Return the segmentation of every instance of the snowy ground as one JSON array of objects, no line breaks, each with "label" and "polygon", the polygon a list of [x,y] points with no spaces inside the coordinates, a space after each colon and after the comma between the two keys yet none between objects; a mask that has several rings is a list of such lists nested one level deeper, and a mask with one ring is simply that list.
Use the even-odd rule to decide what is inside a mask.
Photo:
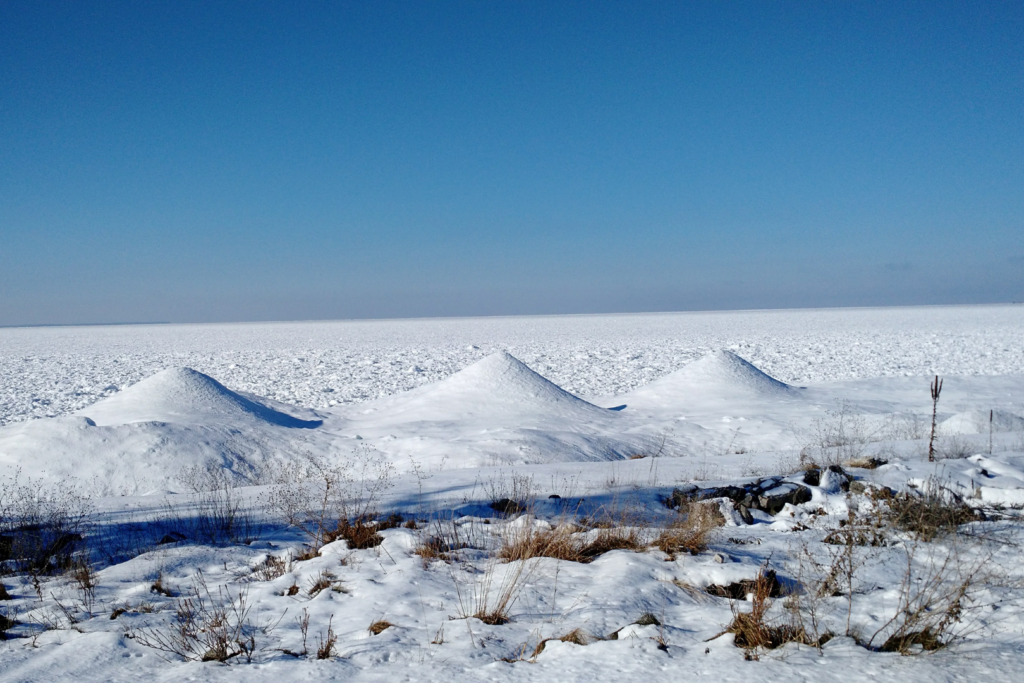
[{"label": "snowy ground", "polygon": [[[0,602],[0,613],[16,619],[0,648],[0,681],[140,679],[571,680],[659,675],[738,680],[1017,680],[1024,660],[1024,535],[1013,506],[1024,506],[1024,306],[245,325],[0,329],[0,476],[31,477],[62,492],[73,486],[90,497],[90,557],[97,571],[95,593],[87,594],[70,574],[3,577],[13,600]],[[792,643],[747,662],[730,633],[709,641],[752,604],[710,595],[702,589],[754,578],[766,560],[799,596],[820,580],[836,546],[821,541],[846,523],[851,508],[865,519],[878,512],[877,491],[924,491],[935,481],[989,516],[953,534],[922,542],[906,531],[888,529],[884,546],[857,546],[852,609],[842,589],[820,601],[821,629],[838,634],[821,649]],[[360,550],[336,540],[311,559],[297,561],[307,539],[264,503],[291,464],[310,460],[342,466],[366,461],[378,468],[355,473],[356,482],[374,483],[385,465],[393,475],[375,507],[419,524],[383,530],[383,544]],[[864,648],[847,631],[866,642],[898,609],[901,591],[925,584],[950,556],[960,574],[985,566],[954,632],[964,636],[953,648],[911,658]],[[213,599],[236,607],[244,596],[257,647],[251,661],[189,662],[146,646],[146,635],[168,633],[200,570]],[[674,491],[741,485],[777,474],[776,492],[805,487],[811,498],[773,513],[717,502],[726,525],[713,533],[707,551],[669,555],[649,545],[676,515],[661,502]],[[530,527],[541,532],[568,520],[600,522],[604,514],[636,530],[642,547],[609,551],[586,564],[547,557],[507,563],[494,557],[501,545]],[[210,466],[240,487],[231,492],[256,524],[247,543],[203,539],[194,518],[207,496],[190,492]],[[855,483],[848,494],[831,474],[809,484],[799,466],[806,458],[887,460],[876,470],[846,466]],[[492,602],[515,578],[511,622],[493,626],[465,616],[482,590]],[[941,373],[939,462],[927,463],[930,374]],[[331,626],[339,639],[329,661],[303,655],[301,618],[308,613],[310,652]],[[414,551],[433,537],[460,540],[447,559],[426,562]],[[530,515],[500,514],[488,505],[499,498],[528,499]],[[283,560],[279,577],[257,570],[269,556]],[[556,640],[577,629],[588,634],[586,645]],[[332,577],[318,594],[308,588],[326,571]],[[381,619],[394,624],[376,636],[367,627]],[[784,598],[777,598],[771,618],[785,619]],[[643,614],[654,615],[661,625],[635,625]],[[151,591],[158,577],[174,596]],[[578,541],[603,533],[580,527]]]}]

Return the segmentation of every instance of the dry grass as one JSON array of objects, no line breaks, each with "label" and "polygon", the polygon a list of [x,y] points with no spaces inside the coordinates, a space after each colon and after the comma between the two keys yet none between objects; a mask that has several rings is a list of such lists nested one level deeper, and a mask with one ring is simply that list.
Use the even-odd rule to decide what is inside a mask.
[{"label": "dry grass", "polygon": [[633,623],[640,626],[662,626],[661,622],[656,615],[650,612],[645,612]]},{"label": "dry grass", "polygon": [[622,549],[639,552],[646,548],[643,529],[636,527],[610,526],[598,528],[590,532],[585,532],[570,524],[562,524],[552,529],[538,529],[532,526],[524,526],[504,535],[497,556],[509,562],[544,557],[587,564],[606,552]]},{"label": "dry grass", "polygon": [[163,580],[162,573],[158,573],[157,578],[151,586],[150,591],[168,597],[174,597],[175,593],[168,587],[164,584]]},{"label": "dry grass", "polygon": [[449,570],[455,586],[460,618],[474,617],[489,625],[501,625],[511,621],[511,610],[537,566],[536,562],[520,561],[502,564],[493,559],[487,565],[482,573],[470,582],[463,581],[453,566],[449,564]]},{"label": "dry grass", "polygon": [[451,562],[451,553],[461,548],[455,547],[443,538],[438,536],[430,536],[424,540],[417,546],[413,552],[421,557],[424,568],[428,567],[433,561],[438,561]]},{"label": "dry grass", "polygon": [[886,460],[881,459],[874,457],[859,457],[843,462],[842,466],[846,468],[855,468],[872,470],[887,464]]},{"label": "dry grass", "polygon": [[238,656],[244,656],[249,662],[257,649],[257,633],[267,633],[269,629],[258,629],[249,620],[250,608],[247,589],[243,586],[237,594],[231,594],[223,587],[213,594],[208,587],[203,576],[200,572],[193,580],[193,584],[188,594],[178,601],[176,618],[172,624],[162,628],[153,628],[131,631],[128,635],[142,645],[192,661],[227,661]]},{"label": "dry grass", "polygon": [[252,573],[255,580],[262,582],[272,581],[282,576],[289,571],[289,562],[273,555],[269,555],[266,559],[259,563],[253,568]]},{"label": "dry grass", "polygon": [[593,635],[579,628],[577,628],[557,638],[547,638],[540,641],[535,648],[531,656],[531,660],[535,658],[544,651],[547,642],[554,640],[570,643],[581,646],[585,646],[603,639]]},{"label": "dry grass", "polygon": [[661,532],[655,542],[656,546],[673,558],[679,553],[684,552],[694,555],[707,549],[710,540],[716,529],[725,525],[725,519],[715,505],[706,503],[694,503],[680,507],[678,517]]},{"label": "dry grass", "polygon": [[642,527],[628,526],[618,526],[607,528],[599,528],[595,538],[586,543],[581,552],[586,561],[590,561],[603,554],[615,550],[627,550],[635,552],[642,552],[648,545],[646,531]]},{"label": "dry grass", "polygon": [[[369,444],[360,444],[344,466],[338,466],[327,460],[307,453],[276,474],[277,484],[260,499],[274,513],[304,533],[308,537],[311,557],[326,543],[353,532],[345,527],[355,526],[358,532],[364,531],[383,493],[392,486],[393,466],[380,458]],[[370,532],[362,541],[375,540]],[[348,520],[361,520],[350,526]]]},{"label": "dry grass", "polygon": [[324,636],[318,636],[318,645],[316,657],[319,660],[324,660],[332,658],[335,654],[335,649],[337,641],[337,637],[333,630],[333,614],[329,620],[329,624],[327,632]]},{"label": "dry grass", "polygon": [[832,637],[829,633],[815,639],[810,638],[802,625],[785,623],[770,623],[767,616],[772,603],[772,597],[777,581],[774,572],[763,566],[753,583],[751,594],[751,612],[738,612],[737,602],[733,602],[733,618],[727,629],[713,638],[728,633],[734,634],[734,645],[745,649],[745,658],[750,660],[759,659],[759,651],[775,649],[786,643],[793,642],[819,647]]},{"label": "dry grass", "polygon": [[0,612],[0,641],[7,640],[7,631],[18,623],[16,619],[11,612],[5,610],[4,612]]},{"label": "dry grass", "polygon": [[334,530],[325,531],[323,535],[324,544],[330,543],[340,539],[345,540],[350,549],[366,549],[379,546],[383,539],[379,532],[383,530],[399,527],[403,522],[402,516],[398,514],[393,514],[384,519],[376,521],[368,516],[362,516],[351,522],[347,519],[341,519]]},{"label": "dry grass", "polygon": [[913,544],[906,549],[905,570],[899,589],[899,604],[892,617],[876,631],[865,645],[870,648],[881,639],[886,638],[877,649],[907,655],[941,649],[962,638],[978,627],[977,616],[980,605],[978,600],[990,578],[985,571],[991,560],[991,552],[984,552],[967,559],[958,543],[962,538],[954,537],[950,547],[942,548],[925,543]]},{"label": "dry grass", "polygon": [[368,631],[373,635],[378,635],[390,627],[395,625],[385,620],[377,620],[368,627]]},{"label": "dry grass", "polygon": [[710,595],[735,600],[745,600],[748,595],[756,595],[760,592],[764,592],[764,597],[771,598],[781,597],[783,593],[783,586],[778,579],[775,571],[770,569],[762,568],[756,578],[744,580],[725,585],[708,585],[704,590]]},{"label": "dry grass", "polygon": [[535,488],[532,476],[513,474],[508,477],[503,477],[500,472],[499,475],[488,480],[485,485],[491,508],[503,516],[517,515],[532,508],[535,500]]},{"label": "dry grass", "polygon": [[323,540],[325,544],[341,539],[347,542],[349,549],[366,549],[378,546],[383,541],[383,537],[379,534],[377,526],[361,520],[351,523],[347,520],[341,520],[334,530],[325,532]]},{"label": "dry grass", "polygon": [[312,576],[306,592],[308,597],[312,598],[332,586],[336,577],[329,571],[323,570]]},{"label": "dry grass", "polygon": [[956,531],[961,525],[983,520],[984,515],[970,506],[957,494],[934,479],[928,481],[919,492],[907,492],[894,496],[888,501],[889,515],[888,522],[895,528],[911,533],[920,540],[929,541]]},{"label": "dry grass", "polygon": [[681,580],[677,578],[672,580],[673,585],[679,588],[697,603],[709,603],[713,600],[705,590],[697,586]]},{"label": "dry grass", "polygon": [[433,520],[433,534],[421,536],[421,541],[413,552],[421,557],[424,568],[428,567],[433,561],[440,560],[447,563],[452,561],[453,552],[470,547],[474,534],[472,527],[468,530],[464,529],[451,518],[439,517]]}]

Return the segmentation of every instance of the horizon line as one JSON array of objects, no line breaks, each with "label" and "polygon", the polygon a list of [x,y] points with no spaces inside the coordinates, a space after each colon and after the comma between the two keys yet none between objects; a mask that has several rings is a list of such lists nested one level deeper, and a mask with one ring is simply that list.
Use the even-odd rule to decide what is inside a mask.
[{"label": "horizon line", "polygon": [[232,320],[197,322],[156,321],[14,324],[0,324],[0,329],[17,329],[75,327],[98,327],[176,325],[221,325],[327,323],[337,322],[459,320],[475,319],[523,318],[580,317],[643,315],[667,315],[697,313],[726,313],[845,310],[852,309],[888,309],[1008,306],[1023,305],[1024,301],[1008,301],[1002,302],[943,304],[863,305],[762,308],[741,308],[626,311],[595,313],[554,313],[432,316],[329,318],[254,320]]}]

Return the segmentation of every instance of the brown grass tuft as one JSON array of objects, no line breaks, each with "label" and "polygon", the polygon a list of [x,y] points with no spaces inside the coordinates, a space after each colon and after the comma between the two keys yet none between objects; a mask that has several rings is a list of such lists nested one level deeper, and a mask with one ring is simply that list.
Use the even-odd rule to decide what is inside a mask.
[{"label": "brown grass tuft", "polygon": [[547,642],[554,640],[570,643],[581,646],[586,646],[597,641],[602,640],[602,638],[593,635],[579,628],[577,628],[557,638],[547,638],[542,640],[538,643],[531,656],[531,660],[535,658],[544,651]]},{"label": "brown grass tuft", "polygon": [[678,518],[661,532],[655,543],[657,547],[674,559],[675,555],[685,552],[695,555],[707,549],[711,537],[716,529],[725,525],[725,519],[715,505],[708,503],[694,503],[681,507]]},{"label": "brown grass tuft", "polygon": [[158,573],[158,577],[152,585],[150,589],[151,591],[165,596],[166,597],[174,597],[175,595],[171,589],[164,585],[162,578],[162,573]]},{"label": "brown grass tuft", "polygon": [[337,637],[333,630],[332,624],[333,620],[333,614],[329,620],[329,625],[326,635],[322,637],[318,635],[318,645],[316,658],[319,660],[329,659],[334,656]]},{"label": "brown grass tuft", "polygon": [[385,620],[379,620],[372,623],[368,628],[369,632],[373,635],[378,635],[390,627],[395,625]]},{"label": "brown grass tuft", "polygon": [[888,502],[890,523],[898,529],[912,533],[920,540],[930,541],[936,538],[956,531],[959,526],[984,519],[984,515],[964,502],[963,498],[934,480],[929,480],[920,493],[908,491],[892,497]]},{"label": "brown grass tuft", "polygon": [[307,594],[311,599],[321,592],[331,587],[336,577],[329,571],[324,570],[319,572],[311,577],[309,586],[307,589]]},{"label": "brown grass tuft", "polygon": [[923,630],[906,633],[897,633],[887,639],[879,649],[884,652],[895,652],[906,654],[913,652],[914,646],[919,646],[925,651],[933,651],[941,649],[948,644],[928,627]]},{"label": "brown grass tuft", "polygon": [[553,529],[537,529],[531,526],[517,529],[503,537],[498,557],[510,562],[538,557],[545,557],[581,563],[589,563],[599,556],[610,551],[622,549],[638,552],[643,551],[646,545],[642,529],[636,527],[616,526],[609,521],[608,526],[601,526],[594,532],[588,533],[580,531],[573,525],[563,524]]},{"label": "brown grass tuft", "polygon": [[633,623],[640,626],[661,626],[661,622],[657,617],[657,616],[650,612],[645,612]]},{"label": "brown grass tuft", "polygon": [[347,542],[349,549],[366,549],[378,546],[383,541],[383,537],[378,533],[378,526],[361,520],[351,523],[347,520],[341,520],[336,529],[325,533],[324,538],[325,544],[341,539]]},{"label": "brown grass tuft", "polygon": [[253,569],[253,575],[256,581],[264,582],[274,580],[284,575],[288,569],[288,563],[284,560],[273,555],[268,555],[267,558],[258,564]]},{"label": "brown grass tuft", "polygon": [[888,461],[873,457],[861,457],[845,461],[842,465],[847,468],[856,468],[873,470],[886,464]]},{"label": "brown grass tuft", "polygon": [[733,602],[733,620],[722,634],[731,633],[735,635],[734,644],[744,649],[746,659],[758,659],[758,650],[774,649],[788,642],[795,642],[819,647],[832,637],[828,633],[813,641],[802,626],[783,623],[770,624],[767,620],[767,613],[771,605],[771,598],[777,584],[775,572],[763,566],[753,584],[751,612],[738,612]]}]

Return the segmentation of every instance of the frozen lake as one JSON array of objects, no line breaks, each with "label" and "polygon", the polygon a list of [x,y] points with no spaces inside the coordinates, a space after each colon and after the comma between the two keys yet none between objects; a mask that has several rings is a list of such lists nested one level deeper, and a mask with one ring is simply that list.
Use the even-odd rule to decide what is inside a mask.
[{"label": "frozen lake", "polygon": [[572,316],[186,325],[0,328],[0,424],[71,413],[167,367],[188,366],[217,378],[230,388],[305,407],[318,408],[377,399],[442,379],[497,350],[507,350],[539,373],[570,392],[583,396],[603,396],[631,391],[660,377],[715,349],[731,349],[772,376],[794,384],[894,376],[1024,374],[1024,305],[796,310]]}]

